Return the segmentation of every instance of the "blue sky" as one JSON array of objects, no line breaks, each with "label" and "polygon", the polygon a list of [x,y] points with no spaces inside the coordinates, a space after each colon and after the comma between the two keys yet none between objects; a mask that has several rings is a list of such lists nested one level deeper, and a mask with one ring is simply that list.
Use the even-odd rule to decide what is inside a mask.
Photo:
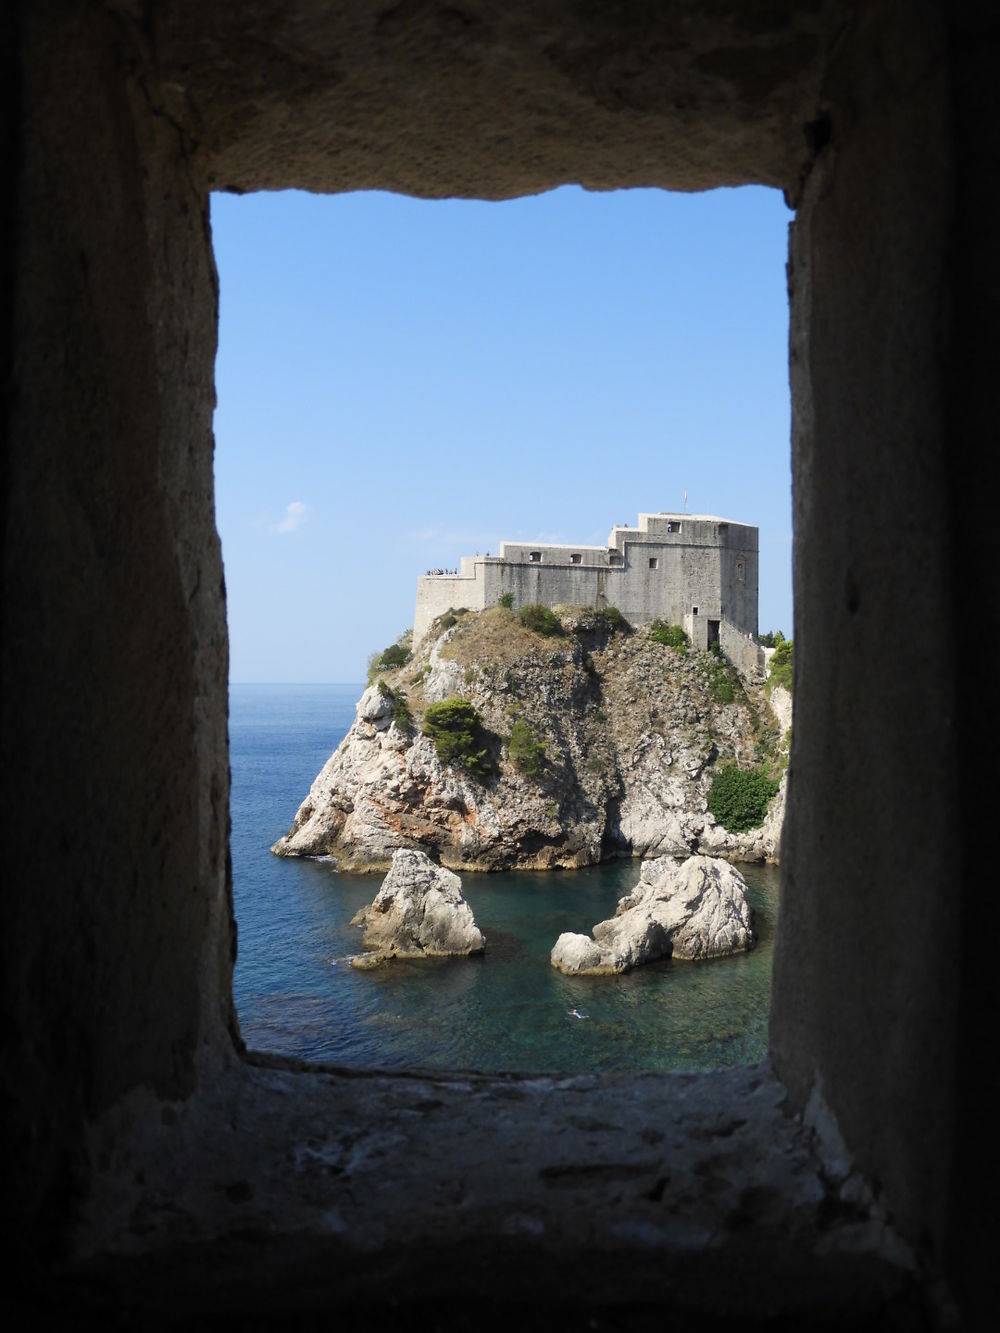
[{"label": "blue sky", "polygon": [[792,629],[790,447],[785,265],[790,214],[779,193],[755,187],[688,196],[644,189],[602,194],[568,186],[544,195],[504,202],[426,201],[375,193],[317,197],[297,192],[212,197],[212,230],[220,283],[215,466],[217,518],[225,561],[233,681],[359,681],[368,655],[412,623],[416,578],[430,566],[456,567],[462,554],[496,549],[502,538],[600,544],[614,523],[634,523],[639,511],[690,508],[756,524],[760,530],[760,628]]}]

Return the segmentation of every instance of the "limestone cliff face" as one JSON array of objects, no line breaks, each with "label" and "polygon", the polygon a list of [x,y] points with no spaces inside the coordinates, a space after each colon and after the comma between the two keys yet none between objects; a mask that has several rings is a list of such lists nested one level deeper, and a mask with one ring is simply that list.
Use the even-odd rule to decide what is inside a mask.
[{"label": "limestone cliff face", "polygon": [[[784,781],[760,830],[730,835],[712,819],[705,800],[716,764],[730,758],[749,765],[762,748],[773,753],[782,730],[761,687],[742,686],[731,669],[707,654],[683,654],[650,640],[649,630],[614,631],[592,613],[563,614],[563,635],[545,638],[525,628],[511,612],[498,607],[464,615],[444,633],[429,633],[410,662],[364,692],[348,735],[318,774],[289,831],[272,849],[279,855],[334,855],[343,869],[385,870],[398,847],[423,848],[456,869],[548,868],[582,866],[621,855],[645,856],[707,854],[734,860],[777,860],[784,803]],[[457,763],[442,764],[432,740],[420,733],[426,706],[457,694],[473,702],[483,721],[490,773],[479,778]],[[545,750],[534,773],[511,757],[508,741],[515,724]],[[404,694],[412,724],[397,702]]]}]

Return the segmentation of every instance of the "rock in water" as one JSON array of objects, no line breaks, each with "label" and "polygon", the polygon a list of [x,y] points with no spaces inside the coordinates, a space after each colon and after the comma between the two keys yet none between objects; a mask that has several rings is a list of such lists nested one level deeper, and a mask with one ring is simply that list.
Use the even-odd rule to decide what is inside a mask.
[{"label": "rock in water", "polygon": [[371,952],[351,960],[355,967],[370,968],[396,957],[448,956],[481,953],[485,947],[485,941],[461,892],[461,881],[457,875],[437,865],[422,851],[398,848],[393,854],[392,865],[371,905],[356,913],[353,924],[364,925],[363,943]]},{"label": "rock in water", "polygon": [[693,959],[720,957],[748,950],[753,942],[752,918],[746,883],[735,867],[722,859],[698,855],[679,863],[668,856],[643,863],[637,886],[619,902],[615,917],[595,925],[592,938],[567,932],[560,936],[551,954],[551,965],[568,974],[616,974],[662,957]]}]

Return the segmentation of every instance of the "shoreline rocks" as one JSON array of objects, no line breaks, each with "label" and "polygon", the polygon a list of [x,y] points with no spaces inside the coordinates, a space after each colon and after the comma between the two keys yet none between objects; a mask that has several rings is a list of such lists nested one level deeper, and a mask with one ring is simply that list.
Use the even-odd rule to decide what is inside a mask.
[{"label": "shoreline rocks", "polygon": [[362,942],[369,952],[352,958],[352,967],[369,970],[395,958],[466,956],[484,952],[486,941],[461,893],[461,880],[454,873],[437,865],[423,852],[400,848],[394,853],[391,866],[373,902],[357,912],[351,923],[364,927]]},{"label": "shoreline rocks", "polygon": [[593,937],[568,932],[560,935],[550,955],[551,966],[568,975],[614,975],[663,957],[694,960],[729,956],[752,948],[754,937],[746,882],[732,864],[719,858],[697,855],[679,863],[669,856],[643,862],[636,887],[620,900],[615,916],[594,926]]}]

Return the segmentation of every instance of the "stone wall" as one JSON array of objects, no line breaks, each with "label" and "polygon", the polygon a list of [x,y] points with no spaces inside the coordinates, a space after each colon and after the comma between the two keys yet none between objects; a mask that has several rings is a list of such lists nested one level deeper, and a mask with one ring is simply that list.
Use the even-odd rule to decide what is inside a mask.
[{"label": "stone wall", "polygon": [[723,619],[720,625],[720,647],[723,654],[736,668],[740,674],[749,678],[759,677],[765,670],[765,651],[756,641],[734,626],[727,620]]}]

